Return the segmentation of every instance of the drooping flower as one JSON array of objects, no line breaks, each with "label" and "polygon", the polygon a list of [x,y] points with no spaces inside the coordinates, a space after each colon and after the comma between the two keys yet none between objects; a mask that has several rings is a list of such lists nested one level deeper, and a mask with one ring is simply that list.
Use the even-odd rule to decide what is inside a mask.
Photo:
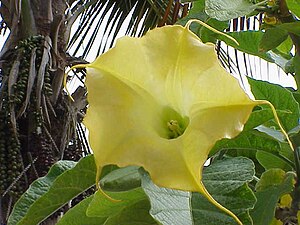
[{"label": "drooping flower", "polygon": [[87,66],[87,79],[88,97],[90,105],[85,122],[90,132],[90,142],[94,153],[97,169],[97,183],[102,169],[105,165],[114,164],[122,167],[130,165],[136,165],[144,167],[149,173],[154,183],[163,187],[202,193],[209,201],[235,218],[237,222],[242,224],[235,215],[215,201],[205,188],[202,182],[202,168],[208,156],[210,150],[219,139],[226,138],[233,138],[241,132],[254,106],[266,102],[251,100],[240,86],[238,81],[225,70],[219,63],[213,44],[203,44],[200,39],[185,27],[177,25],[154,29],[141,38],[124,37],[119,40],[114,48],[99,57],[92,63]]}]

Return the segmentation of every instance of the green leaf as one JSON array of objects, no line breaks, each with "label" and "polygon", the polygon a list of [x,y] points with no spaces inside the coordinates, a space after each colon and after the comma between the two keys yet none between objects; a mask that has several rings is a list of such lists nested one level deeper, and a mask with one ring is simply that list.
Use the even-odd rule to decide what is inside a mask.
[{"label": "green leaf", "polygon": [[300,17],[300,0],[286,0],[287,5],[290,11],[298,17]]},{"label": "green leaf", "polygon": [[[149,215],[150,205],[148,199],[143,199],[136,202],[128,205],[121,210],[116,216],[112,210],[112,215],[107,217],[100,217],[98,216],[90,217],[85,214],[94,196],[90,196],[79,203],[74,207],[69,210],[59,221],[56,225],[80,225],[84,224],[93,225],[147,225],[154,225],[158,223]],[[102,202],[97,203],[102,205]]]},{"label": "green leaf", "polygon": [[257,200],[257,204],[256,202],[254,209],[250,213],[253,220],[253,224],[258,225],[264,225],[269,224],[273,219],[275,214],[275,210],[277,203],[282,195],[286,194],[291,192],[293,188],[293,179],[294,175],[291,173],[286,173],[279,169],[270,169],[264,173],[261,177],[259,182],[257,183],[256,188],[257,192],[255,193]]},{"label": "green leaf", "polygon": [[282,55],[279,51],[274,50],[266,52],[260,51],[259,46],[259,45],[264,34],[264,32],[260,31],[253,31],[249,30],[251,31],[229,32],[225,33],[231,36],[237,41],[238,41],[239,45],[238,45],[223,35],[217,35],[218,39],[224,41],[227,45],[231,46],[236,49],[246,53],[249,54],[257,56],[267,61],[272,63],[276,63],[279,66],[285,71],[289,71],[290,69],[290,64],[289,60],[291,57],[290,55],[288,59],[286,54]]},{"label": "green leaf", "polygon": [[[286,131],[288,131],[292,129],[298,125],[298,120],[300,115],[299,110],[299,105],[290,91],[277,84],[271,84],[267,82],[263,81],[253,80],[255,79],[248,78],[249,83],[251,87],[252,92],[256,99],[262,99],[267,100],[272,103],[274,107],[275,107],[281,122]],[[264,109],[268,109],[269,107],[265,105],[260,105]],[[275,122],[273,126],[277,126]]]},{"label": "green leaf", "polygon": [[259,50],[262,51],[267,51],[275,48],[280,45],[283,41],[287,39],[288,35],[288,32],[285,30],[277,28],[269,28],[271,29],[267,29],[262,37],[262,38],[259,44]]},{"label": "green leaf", "polygon": [[90,197],[86,198],[79,203],[75,206],[67,211],[67,213],[60,219],[56,225],[81,225],[85,224],[92,225],[104,225],[107,219],[107,217],[89,217],[86,215],[86,211],[89,205],[93,198],[93,196],[88,196]]},{"label": "green leaf", "polygon": [[278,28],[286,30],[288,32],[295,34],[299,36],[300,34],[300,21],[295,21],[297,22],[285,23],[275,26]]},{"label": "green leaf", "polygon": [[[243,157],[236,157],[213,162],[211,165],[204,169],[203,178],[204,185],[217,201],[232,211],[242,220],[243,224],[251,224],[251,219],[248,214],[248,212],[255,204],[256,200],[251,190],[246,184],[253,179],[254,173],[254,165],[252,161]],[[236,224],[233,219],[214,207],[201,195],[197,193],[193,193],[191,201],[193,216],[195,224]]]},{"label": "green leaf", "polygon": [[[53,166],[47,176],[40,178],[31,184],[30,188],[26,191],[15,205],[11,215],[9,218],[8,225],[36,225],[45,219],[62,206],[82,192],[93,185],[95,181],[96,171],[93,155],[91,155],[80,160],[77,164],[69,161],[60,161]],[[56,169],[58,168],[64,168],[62,169]]]},{"label": "green leaf", "polygon": [[121,191],[125,191],[136,188],[141,186],[141,181],[140,174],[138,171],[139,167],[135,166],[127,166],[129,167],[120,168],[113,171],[101,179],[100,183],[103,190],[114,192]]},{"label": "green leaf", "polygon": [[[193,193],[192,195],[188,192],[173,190],[159,187],[153,184],[148,176],[143,173],[142,180],[142,186],[150,199],[151,207],[151,215],[164,225],[201,224],[209,225],[222,224],[229,224],[236,225],[236,223],[230,216],[219,210],[213,205],[206,200],[207,199],[198,193]],[[203,182],[210,193],[224,206],[237,214],[244,224],[250,224],[251,219],[248,214],[249,209],[253,208],[256,200],[254,195],[246,184],[248,182],[252,180],[254,173],[254,165],[252,161],[246,158],[238,157],[213,162],[210,166],[204,169],[203,176]]]},{"label": "green leaf", "polygon": [[108,219],[105,225],[157,225],[158,223],[153,219],[149,213],[150,208],[150,204],[148,199],[143,199],[123,209],[120,215],[113,217]]},{"label": "green leaf", "polygon": [[273,168],[263,173],[258,183],[257,183],[255,188],[257,192],[263,191],[272,188],[276,187],[278,190],[280,194],[285,194],[289,193],[292,189],[293,187],[293,183],[292,181],[294,177],[294,173],[287,173],[280,169]]},{"label": "green leaf", "polygon": [[216,149],[221,150],[231,150],[235,149],[239,151],[244,151],[242,150],[249,151],[261,150],[264,151],[271,152],[275,153],[280,151],[280,143],[272,138],[256,130],[251,130],[249,131],[245,131],[243,132],[235,138],[233,139],[224,139],[218,142],[217,143],[212,150],[214,154],[216,151]]},{"label": "green leaf", "polygon": [[243,185],[243,184],[252,180],[254,175],[254,165],[252,161],[244,157],[236,157],[222,160],[218,160],[213,163],[209,166],[204,169],[203,176],[203,181],[208,190],[213,194],[217,195],[221,195],[235,190]]},{"label": "green leaf", "polygon": [[[141,182],[140,175],[136,166],[131,166],[127,167],[121,168],[112,171],[102,178],[100,182],[102,188],[108,192],[105,193],[117,200],[122,200],[119,202],[114,202],[105,197],[99,190],[92,196],[84,200],[68,212],[60,221],[61,225],[75,224],[95,224],[116,225],[114,224],[123,225],[148,225],[157,224],[149,214],[150,204],[141,188],[135,188],[140,186]],[[80,214],[84,214],[80,218]],[[112,191],[107,191],[108,190],[114,190]]]},{"label": "green leaf", "polygon": [[206,7],[206,12],[209,16],[218,20],[223,21],[228,20],[247,15],[253,12],[259,4],[253,5],[255,4],[253,4],[247,0],[207,0],[205,1]]},{"label": "green leaf", "polygon": [[[244,225],[252,225],[252,222],[248,212],[251,208],[252,209],[256,201],[256,199],[253,193],[249,187],[245,183],[244,185],[233,191],[225,194],[219,197],[218,201],[224,205],[226,204],[232,208],[230,208],[240,219]],[[197,193],[193,193],[192,200],[192,204],[194,224],[198,224],[213,225],[217,224],[236,225],[236,222],[230,217],[224,214],[215,208],[205,199],[201,195]]]},{"label": "green leaf", "polygon": [[269,152],[262,151],[258,151],[256,154],[256,157],[259,162],[266,170],[274,168],[279,168],[285,171],[289,171],[293,170],[293,167],[276,154],[273,154]]},{"label": "green leaf", "polygon": [[261,110],[256,110],[251,113],[250,117],[244,127],[243,131],[249,131],[253,129],[254,128],[258,127],[258,126],[263,124],[268,121],[274,117],[273,113],[268,109],[259,109]]},{"label": "green leaf", "polygon": [[106,196],[105,197],[101,191],[97,191],[94,195],[94,197],[89,206],[86,213],[90,217],[96,217],[94,216],[103,217],[109,217],[116,216],[122,212],[122,210],[131,205],[146,198],[146,196],[142,188],[138,188],[127,191],[117,192],[106,192],[107,195],[116,200],[121,200],[116,202],[109,199]]},{"label": "green leaf", "polygon": [[183,225],[181,224],[189,225],[193,225],[191,212],[190,207],[190,203],[191,193],[182,191],[164,188],[159,187],[154,184],[147,173],[141,170],[142,178],[142,187],[145,192],[150,199],[151,207],[150,213],[156,220],[160,222],[164,225]]},{"label": "green leaf", "polygon": [[[257,152],[264,152],[268,153],[273,156],[276,160],[276,165],[285,170],[288,170],[293,167],[293,152],[286,143],[282,143],[266,134],[260,132],[256,130],[247,130],[249,131],[244,131],[234,139],[225,139],[218,141],[212,150],[211,155],[212,155],[221,150],[228,150],[227,154],[233,156],[244,156],[249,158],[255,161],[257,157],[265,153],[257,155]],[[261,159],[257,161],[263,164],[260,164],[265,167],[269,167],[264,163],[264,159],[259,158]]]},{"label": "green leaf", "polygon": [[264,34],[264,32],[260,31],[242,31],[238,32],[229,32],[225,33],[227,34],[234,38],[239,44],[240,45],[236,45],[233,41],[222,35],[218,35],[218,38],[223,41],[227,44],[243,52],[254,55],[258,56],[270,62],[274,62],[274,60],[270,57],[268,53],[260,51],[259,50],[259,45]]}]

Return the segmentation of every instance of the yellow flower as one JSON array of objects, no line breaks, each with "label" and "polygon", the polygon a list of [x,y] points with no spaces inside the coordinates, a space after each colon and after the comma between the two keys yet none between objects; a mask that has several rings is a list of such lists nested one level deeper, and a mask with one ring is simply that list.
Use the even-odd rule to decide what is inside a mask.
[{"label": "yellow flower", "polygon": [[94,153],[97,169],[97,183],[103,167],[109,164],[113,164],[123,167],[130,165],[136,165],[144,167],[149,173],[154,183],[163,187],[202,193],[212,203],[232,216],[240,224],[239,219],[231,212],[215,201],[205,188],[202,182],[202,169],[210,150],[219,139],[226,138],[233,138],[241,132],[254,106],[265,101],[257,101],[250,99],[240,86],[238,81],[227,72],[219,63],[213,44],[203,44],[200,39],[187,28],[177,25],[154,29],[141,38],[124,37],[119,40],[114,48],[99,57],[91,64],[87,65],[87,79],[88,97],[90,105],[85,122],[90,132],[90,142]]}]

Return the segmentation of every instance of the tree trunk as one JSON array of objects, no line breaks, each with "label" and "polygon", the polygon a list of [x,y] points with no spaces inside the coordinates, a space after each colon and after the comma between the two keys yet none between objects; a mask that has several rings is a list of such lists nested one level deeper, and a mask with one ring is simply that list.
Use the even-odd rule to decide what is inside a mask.
[{"label": "tree trunk", "polygon": [[0,53],[0,75],[1,79],[0,94],[1,99],[0,106],[0,223],[5,223],[14,203],[35,179],[46,174],[53,163],[61,159],[77,160],[87,153],[82,146],[82,142],[76,130],[83,117],[87,105],[85,88],[80,87],[72,94],[74,101],[65,93],[62,87],[65,68],[70,65],[66,52],[70,26],[65,13],[73,1],[53,0],[46,1],[42,0],[2,0],[0,11],[4,24],[10,31],[9,37]]}]

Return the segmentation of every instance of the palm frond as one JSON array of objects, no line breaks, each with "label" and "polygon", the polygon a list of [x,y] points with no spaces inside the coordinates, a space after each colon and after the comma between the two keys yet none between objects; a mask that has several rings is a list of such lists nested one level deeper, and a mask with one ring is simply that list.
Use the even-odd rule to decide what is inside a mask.
[{"label": "palm frond", "polygon": [[180,18],[186,14],[188,5],[186,4],[182,4],[178,1],[168,0],[108,0],[110,1],[102,0],[89,0],[82,3],[82,1],[78,1],[71,6],[70,7],[70,12],[72,16],[69,18],[70,24],[76,24],[75,29],[72,33],[67,50],[74,56],[79,56],[85,59],[89,54],[94,55],[90,58],[94,58],[112,46],[116,38],[120,36],[120,32],[126,35],[135,36],[140,36],[148,30],[157,26],[161,26],[167,24],[173,24]]},{"label": "palm frond", "polygon": [[[240,51],[229,46],[222,42],[220,42],[217,47],[218,55],[221,62],[226,69],[231,73],[240,79],[243,86],[247,85],[242,82],[245,81],[245,75],[256,79],[268,81],[273,83],[277,83],[285,86],[289,86],[296,87],[293,76],[284,72],[282,68],[273,63],[268,62],[263,59],[259,57],[247,54]],[[251,30],[255,31],[260,29],[260,26],[263,20],[263,14],[258,14],[258,15],[246,18],[247,17],[242,17],[231,20],[229,28],[227,31],[244,31]]]}]

